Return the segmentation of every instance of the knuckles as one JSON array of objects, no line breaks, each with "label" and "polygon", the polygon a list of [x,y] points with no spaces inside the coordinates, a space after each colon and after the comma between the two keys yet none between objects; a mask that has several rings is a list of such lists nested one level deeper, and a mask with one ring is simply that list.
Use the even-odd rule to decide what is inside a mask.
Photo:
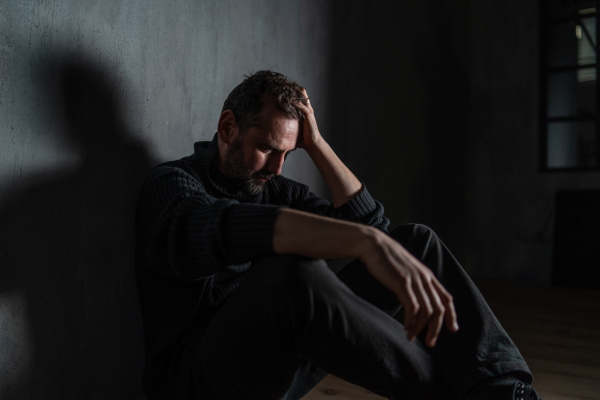
[{"label": "knuckles", "polygon": [[408,307],[407,311],[410,315],[415,316],[419,313],[421,307],[420,306],[417,302],[412,302],[412,303],[408,305]]},{"label": "knuckles", "polygon": [[431,307],[427,307],[425,310],[425,314],[429,319],[434,313],[434,309]]}]

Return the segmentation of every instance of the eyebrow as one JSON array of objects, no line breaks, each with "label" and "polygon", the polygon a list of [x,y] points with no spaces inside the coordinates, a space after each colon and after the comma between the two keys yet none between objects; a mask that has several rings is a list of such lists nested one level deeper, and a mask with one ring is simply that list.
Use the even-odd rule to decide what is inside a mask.
[{"label": "eyebrow", "polygon": [[[267,142],[259,142],[259,146],[260,144],[262,146],[278,152],[285,152],[285,150],[279,148]],[[297,148],[296,146],[295,148],[289,151],[288,153],[290,153],[296,150]]]}]

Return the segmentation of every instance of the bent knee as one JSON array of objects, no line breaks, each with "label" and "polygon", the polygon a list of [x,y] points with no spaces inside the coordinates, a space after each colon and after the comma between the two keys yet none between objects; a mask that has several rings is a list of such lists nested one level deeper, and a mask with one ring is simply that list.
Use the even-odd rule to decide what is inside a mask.
[{"label": "bent knee", "polygon": [[412,223],[402,225],[392,230],[389,234],[391,237],[400,242],[403,240],[412,239],[425,236],[430,236],[437,237],[437,236],[433,229],[426,225],[422,224]]},{"label": "bent knee", "polygon": [[418,259],[428,265],[425,260],[428,254],[439,254],[442,247],[442,242],[434,231],[428,226],[421,224],[406,224],[394,229],[390,234],[391,237],[397,241],[412,254]]},{"label": "bent knee", "polygon": [[335,275],[328,267],[326,262],[321,259],[313,259],[306,257],[295,255],[276,255],[263,260],[254,266],[262,269],[263,281],[266,285],[270,285],[279,290],[288,291],[300,288],[310,287],[315,288]]}]

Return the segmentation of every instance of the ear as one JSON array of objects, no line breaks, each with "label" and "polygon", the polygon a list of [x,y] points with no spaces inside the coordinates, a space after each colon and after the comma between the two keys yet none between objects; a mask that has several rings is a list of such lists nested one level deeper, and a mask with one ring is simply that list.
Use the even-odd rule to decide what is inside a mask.
[{"label": "ear", "polygon": [[223,143],[229,144],[237,136],[238,132],[238,127],[236,118],[234,114],[231,110],[224,110],[219,119],[217,131],[220,139]]}]

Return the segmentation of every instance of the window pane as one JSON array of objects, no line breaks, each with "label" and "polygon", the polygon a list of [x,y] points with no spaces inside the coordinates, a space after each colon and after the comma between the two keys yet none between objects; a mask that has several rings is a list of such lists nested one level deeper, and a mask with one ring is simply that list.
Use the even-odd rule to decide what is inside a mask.
[{"label": "window pane", "polygon": [[548,65],[551,67],[572,66],[596,63],[596,54],[588,38],[588,33],[594,43],[596,43],[596,17],[589,17],[587,18],[582,18],[583,25],[575,21],[566,21],[549,25],[548,36]]},{"label": "window pane", "polygon": [[587,116],[595,115],[596,97],[596,68],[585,68],[577,70],[553,73],[548,74],[548,117]]},{"label": "window pane", "polygon": [[576,34],[576,23],[572,21],[559,23],[550,25],[548,32],[548,59],[550,67],[554,67],[570,65],[576,65],[577,61],[577,49],[578,40]]},{"label": "window pane", "polygon": [[[592,17],[588,18],[582,18],[581,21],[583,24],[576,24],[575,34],[577,38],[577,58],[578,65],[596,63],[597,55],[593,47],[592,42],[594,45],[597,43],[596,32],[596,17]],[[590,37],[592,41],[591,43],[589,39]]]},{"label": "window pane", "polygon": [[548,8],[548,14],[549,18],[575,17],[578,15],[585,15],[596,11],[595,6],[595,0],[547,0]]},{"label": "window pane", "polygon": [[596,125],[594,121],[577,121],[575,122],[552,122],[548,123],[547,140],[547,168],[597,167],[596,151],[597,141]]}]

